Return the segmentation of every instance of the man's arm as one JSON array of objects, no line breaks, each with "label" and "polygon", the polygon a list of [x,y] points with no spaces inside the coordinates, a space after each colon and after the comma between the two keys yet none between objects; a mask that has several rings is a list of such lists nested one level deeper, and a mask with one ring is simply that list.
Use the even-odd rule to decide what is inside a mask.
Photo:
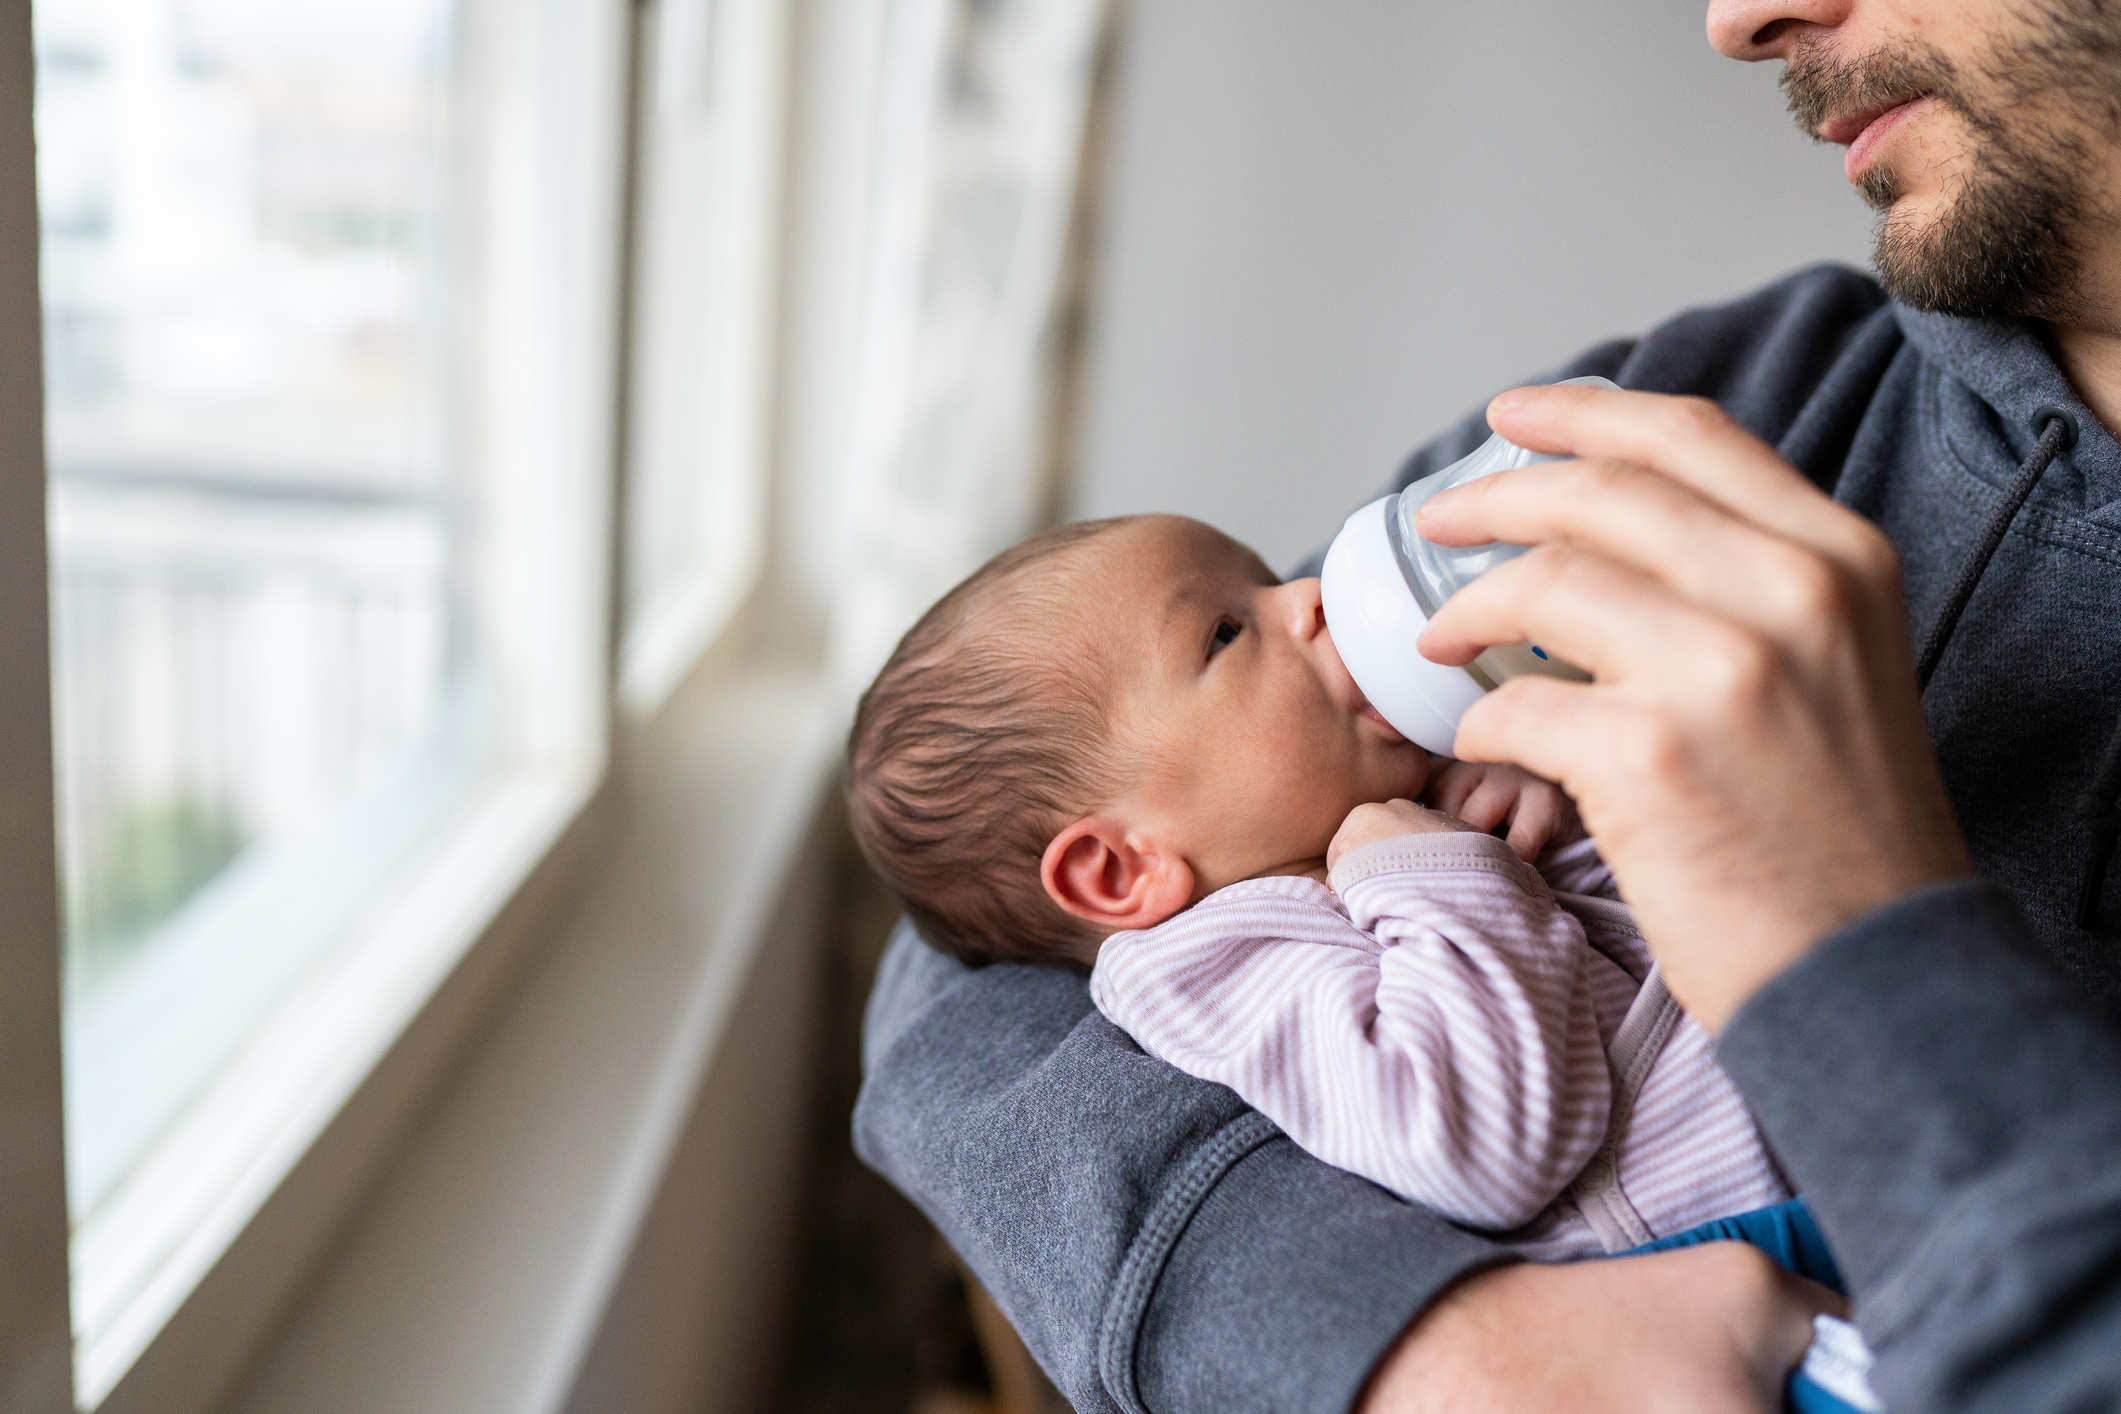
[{"label": "man's arm", "polygon": [[1859,1320],[1880,1360],[1872,1380],[1889,1408],[1912,1410],[2085,1410],[2121,1408],[2121,1027],[2062,977],[2000,889],[1969,880],[1933,886],[1878,910],[1829,939],[1758,992],[1726,1026],[1719,1053],[1810,1200],[1858,1299]]},{"label": "man's arm", "polygon": [[1514,440],[1580,458],[1494,477],[1427,503],[1422,531],[1452,544],[1503,538],[1539,547],[1455,596],[1433,620],[1422,647],[1441,661],[1464,661],[1476,645],[1535,637],[1594,673],[1588,686],[1516,679],[1467,711],[1457,745],[1470,759],[1513,759],[1566,784],[1610,860],[1676,995],[1707,1026],[1727,1030],[1722,1054],[1835,1244],[1879,1360],[1873,1379],[1893,1407],[1942,1411],[2121,1407],[2121,1025],[2065,982],[2003,893],[1974,879],[1923,728],[1894,556],[1873,527],[1821,497],[1767,448],[1709,405],[1592,389],[1547,388],[1498,399],[1493,415]]},{"label": "man's arm", "polygon": [[1305,1154],[1225,1088],[1192,1079],[1146,1056],[1090,1006],[1081,977],[1057,970],[994,967],[975,972],[929,948],[903,924],[886,955],[865,1024],[865,1089],[854,1120],[857,1149],[917,1202],[974,1269],[1080,1414],[1261,1410],[1375,1414],[1552,1414],[1770,1414],[1829,1294],[1786,1274],[1753,1249],[1722,1243],[1622,1261],[1549,1266],[1513,1263],[1505,1251]]},{"label": "man's arm", "polygon": [[1414,1315],[1459,1277],[1509,1259],[1503,1250],[1306,1155],[1226,1088],[1193,1079],[1145,1054],[1091,1006],[1084,977],[1070,971],[1004,966],[972,970],[931,950],[903,926],[888,951],[865,1021],[865,1085],[854,1122],[858,1150],[921,1206],[986,1285],[1078,1411],[1345,1410]]}]

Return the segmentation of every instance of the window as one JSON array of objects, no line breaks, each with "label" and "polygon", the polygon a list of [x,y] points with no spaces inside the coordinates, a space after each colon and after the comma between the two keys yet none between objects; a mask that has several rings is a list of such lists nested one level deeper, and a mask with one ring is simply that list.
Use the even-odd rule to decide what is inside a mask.
[{"label": "window", "polygon": [[656,707],[749,588],[762,560],[778,263],[774,239],[779,211],[786,6],[776,0],[662,0],[644,13],[639,125],[634,347],[632,368],[622,693],[636,713]]},{"label": "window", "polygon": [[[439,0],[398,3],[379,25],[351,5],[308,15],[233,4],[128,8],[52,0],[38,7],[56,725],[74,1116],[70,1189],[76,1211],[92,1210],[145,1144],[376,883],[460,790],[485,748],[477,685],[482,664],[461,574],[472,506],[448,454],[448,14]],[[176,1024],[154,1017],[189,978],[219,977]]]},{"label": "window", "polygon": [[469,0],[36,0],[35,15],[58,805],[65,959],[66,1107],[79,1403],[99,1403],[579,808],[602,768],[617,208],[618,7]]},{"label": "window", "polygon": [[[833,561],[785,618],[857,641],[1037,516],[1072,279],[1075,165],[1105,5],[919,0],[810,16],[796,46],[788,0],[39,0],[5,32],[20,54],[34,41],[42,331],[24,238],[1,246],[0,343],[20,368],[43,338],[48,481],[19,474],[36,456],[26,380],[0,381],[18,432],[0,444],[0,524],[0,578],[31,565],[39,507],[48,525],[50,643],[36,641],[37,615],[0,616],[0,691],[11,727],[54,709],[53,772],[41,723],[0,755],[0,835],[59,850],[56,896],[45,864],[0,877],[1,996],[12,1261],[0,1284],[49,1307],[45,1326],[0,1322],[0,1343],[49,1356],[48,1387],[67,1378],[59,1308],[71,1300],[74,1403],[182,1414],[216,1406],[440,1081],[472,1073],[472,1031],[527,940],[549,935],[606,822],[612,734],[662,750],[661,703],[760,584],[770,512],[803,527],[795,549]],[[790,52],[803,54],[802,315],[796,416],[776,402]],[[20,104],[0,151],[1,213],[29,211],[25,75],[0,64],[0,95]],[[826,700],[824,668],[805,656],[806,691]],[[800,422],[813,457],[775,443]],[[64,1110],[65,1194],[52,1150]],[[64,1000],[47,990],[59,941]]]},{"label": "window", "polygon": [[906,626],[957,581],[1053,514],[1055,460],[1064,457],[1075,339],[1079,338],[1089,183],[1078,180],[1113,7],[1101,0],[1052,0],[1036,5],[919,1],[892,7],[882,46],[886,59],[877,102],[876,185],[847,485],[831,650],[841,679],[859,684],[873,674]]}]

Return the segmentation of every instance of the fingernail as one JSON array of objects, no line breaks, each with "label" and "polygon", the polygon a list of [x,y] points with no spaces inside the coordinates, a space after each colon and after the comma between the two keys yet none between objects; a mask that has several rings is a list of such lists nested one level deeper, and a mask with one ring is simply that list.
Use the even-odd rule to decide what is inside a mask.
[{"label": "fingernail", "polygon": [[1491,406],[1495,411],[1511,411],[1529,401],[1539,390],[1533,387],[1521,387],[1509,390],[1499,395],[1492,401]]},{"label": "fingernail", "polygon": [[1467,489],[1462,486],[1437,493],[1417,509],[1415,520],[1418,532],[1425,537],[1432,538],[1439,534],[1448,534],[1448,519],[1452,502]]}]

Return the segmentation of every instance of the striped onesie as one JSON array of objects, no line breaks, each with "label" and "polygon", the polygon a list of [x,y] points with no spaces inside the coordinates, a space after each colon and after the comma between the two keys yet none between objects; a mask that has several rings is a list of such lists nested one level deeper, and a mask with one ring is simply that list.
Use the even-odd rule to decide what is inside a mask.
[{"label": "striped onesie", "polygon": [[1306,876],[1274,876],[1232,884],[1155,928],[1113,935],[1101,946],[1090,984],[1097,1006],[1149,1051],[1192,1075],[1229,1085],[1309,1152],[1465,1225],[1503,1234],[1538,1259],[1560,1260],[1615,1251],[1792,1196],[1736,1091],[1715,1061],[1709,1036],[1670,1002],[1627,907],[1610,897],[1612,879],[1589,840],[1548,853],[1536,870],[1487,834],[1416,834],[1375,842],[1340,859],[1329,888]]}]

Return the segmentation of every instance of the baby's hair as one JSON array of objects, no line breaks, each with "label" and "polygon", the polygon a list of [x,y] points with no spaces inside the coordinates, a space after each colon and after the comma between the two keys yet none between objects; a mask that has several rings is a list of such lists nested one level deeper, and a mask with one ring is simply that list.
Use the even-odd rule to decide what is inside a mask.
[{"label": "baby's hair", "polygon": [[1075,961],[1095,934],[1046,896],[1039,872],[1044,850],[1058,830],[1090,809],[1109,763],[1104,664],[1084,661],[1058,626],[1081,622],[1082,601],[1064,572],[1072,553],[1125,521],[1107,520],[1064,525],[1005,551],[943,597],[904,637],[859,704],[848,744],[846,794],[854,831],[864,853],[930,942],[972,963]]}]

